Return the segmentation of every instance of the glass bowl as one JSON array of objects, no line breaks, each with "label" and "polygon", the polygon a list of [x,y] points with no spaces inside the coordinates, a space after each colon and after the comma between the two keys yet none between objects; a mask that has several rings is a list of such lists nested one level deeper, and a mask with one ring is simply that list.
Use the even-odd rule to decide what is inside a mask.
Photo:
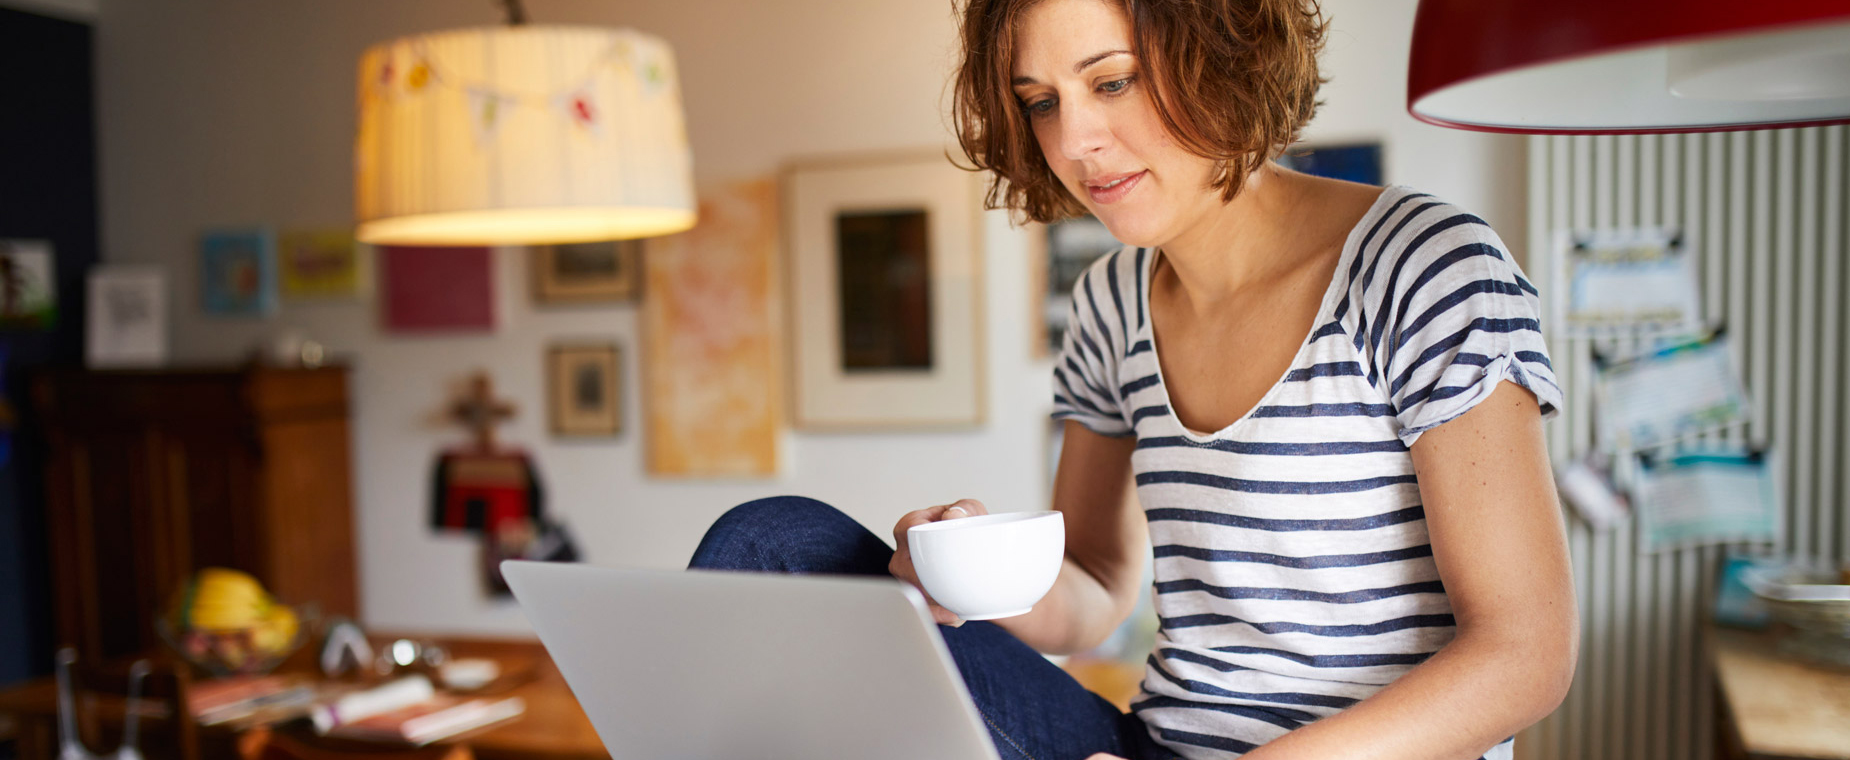
[{"label": "glass bowl", "polygon": [[263,634],[254,627],[229,630],[178,629],[166,614],[155,620],[157,635],[184,660],[214,677],[266,675],[302,647],[308,640],[318,616],[314,605],[290,607],[297,621],[293,636],[283,641],[267,642],[267,647],[259,644]]}]

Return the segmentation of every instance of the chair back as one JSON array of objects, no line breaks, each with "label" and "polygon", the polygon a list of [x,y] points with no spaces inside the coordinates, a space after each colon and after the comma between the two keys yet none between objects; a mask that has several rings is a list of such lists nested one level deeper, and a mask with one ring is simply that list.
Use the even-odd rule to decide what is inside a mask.
[{"label": "chair back", "polygon": [[199,760],[198,728],[186,705],[190,681],[185,664],[143,659],[130,664],[109,663],[97,664],[79,660],[74,650],[67,648],[58,654],[60,760]]}]

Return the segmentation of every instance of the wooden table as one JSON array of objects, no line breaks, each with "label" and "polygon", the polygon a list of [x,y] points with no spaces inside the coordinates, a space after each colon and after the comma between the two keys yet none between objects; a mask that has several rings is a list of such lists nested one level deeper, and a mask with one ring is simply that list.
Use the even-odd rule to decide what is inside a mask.
[{"label": "wooden table", "polygon": [[[504,670],[531,674],[496,695],[523,697],[527,706],[524,714],[511,721],[454,737],[438,744],[467,744],[478,760],[608,760],[609,756],[559,671],[537,640],[406,636],[439,641],[454,657],[486,657],[501,661]],[[53,760],[57,757],[56,730],[57,711],[55,679],[45,677],[0,692],[0,716],[13,716],[19,721],[19,760]],[[235,760],[237,730],[225,727],[201,728],[201,760]],[[120,724],[124,710],[120,700],[103,699],[95,703],[96,715],[102,722]],[[282,670],[306,668],[311,660],[299,652]],[[399,636],[370,636],[378,644]]]},{"label": "wooden table", "polygon": [[1778,651],[1775,635],[1712,627],[1705,636],[1715,667],[1725,751],[1737,758],[1850,760],[1850,669],[1835,669],[1802,661]]}]

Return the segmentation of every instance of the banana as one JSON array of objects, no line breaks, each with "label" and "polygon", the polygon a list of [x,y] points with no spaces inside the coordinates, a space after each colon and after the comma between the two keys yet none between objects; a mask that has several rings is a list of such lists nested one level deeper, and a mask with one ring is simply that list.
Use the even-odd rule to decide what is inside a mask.
[{"label": "banana", "polygon": [[245,572],[219,567],[201,569],[191,583],[176,596],[176,610],[175,619],[188,628],[213,632],[251,629],[279,607],[256,579]]},{"label": "banana", "polygon": [[226,568],[212,567],[200,570],[196,581],[202,591],[220,599],[256,602],[268,599],[268,594],[257,580],[247,573]]},{"label": "banana", "polygon": [[294,641],[299,624],[295,614],[288,608],[280,605],[272,608],[255,627],[252,634],[252,643],[256,649],[265,653],[273,654],[285,652]]}]

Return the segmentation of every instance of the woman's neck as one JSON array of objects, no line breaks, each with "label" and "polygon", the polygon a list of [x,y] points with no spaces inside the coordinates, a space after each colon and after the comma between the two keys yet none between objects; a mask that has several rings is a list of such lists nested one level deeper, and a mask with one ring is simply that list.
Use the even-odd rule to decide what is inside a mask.
[{"label": "woman's neck", "polygon": [[1247,183],[1231,202],[1221,203],[1216,196],[1200,222],[1161,247],[1162,259],[1173,274],[1174,293],[1182,307],[1198,313],[1212,312],[1214,305],[1255,285],[1262,285],[1295,266],[1310,244],[1321,247],[1323,241],[1303,240],[1304,233],[1315,228],[1307,223],[1310,204],[1303,203],[1306,177],[1268,163],[1248,177]]}]

